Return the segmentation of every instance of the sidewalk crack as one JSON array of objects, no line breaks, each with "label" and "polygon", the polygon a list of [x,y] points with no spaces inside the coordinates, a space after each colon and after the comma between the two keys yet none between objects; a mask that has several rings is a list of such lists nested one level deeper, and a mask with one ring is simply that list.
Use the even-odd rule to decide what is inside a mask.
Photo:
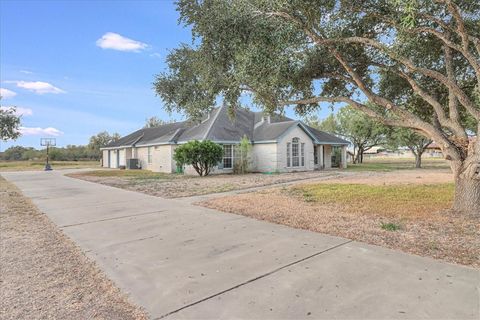
[{"label": "sidewalk crack", "polygon": [[320,255],[324,253],[335,249],[345,245],[349,243],[353,242],[353,240],[348,240],[332,247],[326,249],[313,254],[280,267],[256,277],[224,290],[221,291],[194,302],[160,316],[153,319],[153,320],[157,320],[162,319],[185,309],[201,303],[205,301],[209,300],[218,296],[236,289],[261,279],[278,272],[284,269],[300,263]]}]

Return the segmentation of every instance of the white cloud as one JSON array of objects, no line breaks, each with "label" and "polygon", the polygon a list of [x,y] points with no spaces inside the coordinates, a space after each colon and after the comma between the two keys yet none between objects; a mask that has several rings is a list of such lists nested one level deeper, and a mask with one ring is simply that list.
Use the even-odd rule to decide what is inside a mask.
[{"label": "white cloud", "polygon": [[40,81],[34,81],[30,82],[26,81],[5,81],[8,82],[16,83],[17,87],[23,88],[34,92],[37,94],[53,93],[54,94],[65,93],[65,91],[57,87],[56,87],[49,83]]},{"label": "white cloud", "polygon": [[150,53],[150,57],[158,58],[162,58],[162,55],[159,53],[155,52],[151,54]]},{"label": "white cloud", "polygon": [[22,135],[27,136],[37,135],[50,136],[58,136],[63,135],[63,132],[55,128],[51,127],[44,128],[36,127],[20,127],[19,130]]},{"label": "white cloud", "polygon": [[33,72],[26,70],[21,70],[18,72],[22,73],[27,74],[33,74]]},{"label": "white cloud", "polygon": [[115,50],[124,51],[138,52],[147,48],[148,46],[147,44],[131,39],[122,36],[116,33],[109,32],[105,34],[100,38],[96,41],[96,45],[104,49],[111,49]]},{"label": "white cloud", "polygon": [[13,97],[17,95],[18,94],[8,89],[2,88],[0,88],[0,96],[4,99],[12,98]]},{"label": "white cloud", "polygon": [[28,108],[18,107],[9,106],[5,107],[0,107],[0,109],[4,110],[8,110],[12,108],[14,108],[16,109],[15,114],[18,116],[29,116],[33,115],[33,113],[32,109]]}]

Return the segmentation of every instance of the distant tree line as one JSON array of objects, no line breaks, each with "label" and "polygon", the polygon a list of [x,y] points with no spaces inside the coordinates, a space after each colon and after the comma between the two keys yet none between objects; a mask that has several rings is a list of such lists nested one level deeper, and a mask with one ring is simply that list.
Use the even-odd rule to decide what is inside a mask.
[{"label": "distant tree line", "polygon": [[[117,133],[110,134],[105,131],[91,137],[88,145],[68,145],[64,147],[49,147],[49,159],[53,161],[69,161],[92,160],[97,160],[101,159],[102,155],[100,148],[104,147],[110,142],[118,140],[121,136]],[[36,149],[32,147],[13,146],[0,153],[0,160],[16,161],[27,160],[45,160],[46,156],[46,149]]]}]

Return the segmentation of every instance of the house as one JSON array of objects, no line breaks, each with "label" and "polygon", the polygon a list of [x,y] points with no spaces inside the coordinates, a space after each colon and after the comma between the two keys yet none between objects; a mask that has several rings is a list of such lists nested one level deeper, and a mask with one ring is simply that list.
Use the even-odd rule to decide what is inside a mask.
[{"label": "house", "polygon": [[[141,168],[157,172],[173,173],[177,171],[177,167],[173,157],[175,148],[179,145],[194,140],[210,140],[224,146],[224,159],[214,168],[213,173],[223,173],[232,172],[235,159],[235,147],[245,135],[252,141],[251,164],[251,170],[257,172],[280,172],[316,170],[330,168],[335,165],[345,168],[347,164],[346,157],[347,148],[349,142],[308,126],[300,121],[296,121],[280,115],[266,115],[261,112],[253,112],[243,108],[237,110],[234,117],[230,117],[226,107],[219,107],[214,109],[199,122],[186,121],[166,124],[155,128],[145,128],[134,132],[102,148],[103,156],[103,167],[116,168],[126,165],[129,159],[138,159],[138,163]],[[185,173],[194,173],[193,168],[185,168]]]}]

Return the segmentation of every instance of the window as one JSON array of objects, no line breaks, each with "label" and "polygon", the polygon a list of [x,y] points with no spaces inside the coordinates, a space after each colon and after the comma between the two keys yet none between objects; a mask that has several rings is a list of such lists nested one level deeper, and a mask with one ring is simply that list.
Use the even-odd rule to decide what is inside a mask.
[{"label": "window", "polygon": [[314,164],[317,165],[318,165],[318,152],[319,148],[318,146],[314,146]]},{"label": "window", "polygon": [[290,167],[291,165],[291,154],[290,156],[291,143],[287,143],[287,167]]},{"label": "window", "polygon": [[150,165],[152,162],[152,147],[148,147],[147,160],[147,161]]},{"label": "window", "polygon": [[223,159],[223,168],[224,168],[228,169],[233,168],[234,149],[232,145],[223,145],[224,154]]},{"label": "window", "polygon": [[305,144],[300,142],[299,138],[293,138],[291,144],[289,141],[287,144],[287,167],[296,167],[305,166]]},{"label": "window", "polygon": [[303,143],[301,143],[301,166],[305,166],[305,144]]}]

